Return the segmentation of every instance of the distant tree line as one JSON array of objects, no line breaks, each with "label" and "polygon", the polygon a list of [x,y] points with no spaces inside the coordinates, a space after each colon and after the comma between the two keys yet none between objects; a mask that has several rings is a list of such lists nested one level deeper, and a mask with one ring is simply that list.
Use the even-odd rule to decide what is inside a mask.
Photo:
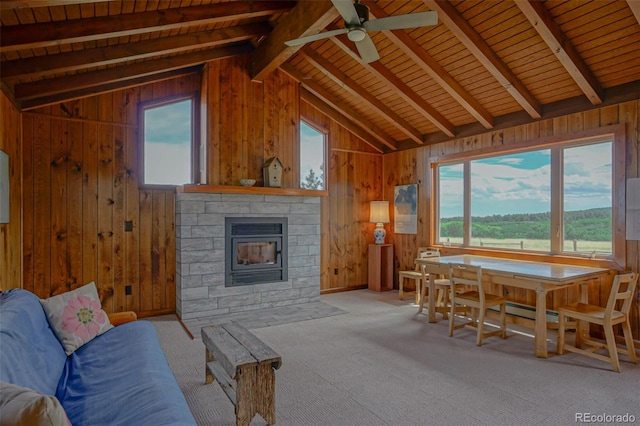
[{"label": "distant tree line", "polygon": [[[514,239],[550,239],[550,212],[543,213],[530,213],[488,216],[471,218],[472,234],[474,238]],[[570,240],[595,241],[612,241],[612,213],[611,208],[596,208],[564,213],[565,239]],[[463,237],[463,218],[459,217],[441,218],[441,233],[442,237],[459,238]]]}]

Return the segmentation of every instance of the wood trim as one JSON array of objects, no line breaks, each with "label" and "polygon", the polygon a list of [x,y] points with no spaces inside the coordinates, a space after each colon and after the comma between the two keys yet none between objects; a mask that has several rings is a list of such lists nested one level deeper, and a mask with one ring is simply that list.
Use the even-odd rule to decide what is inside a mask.
[{"label": "wood trim", "polygon": [[[429,55],[425,49],[421,46],[404,30],[396,30],[392,31],[382,31],[402,52],[410,58],[428,75],[437,83],[487,129],[493,128],[493,116],[472,96],[433,58]],[[383,18],[389,16],[384,10],[374,3],[368,3],[371,14],[378,18]]]},{"label": "wood trim", "polygon": [[30,111],[26,111],[21,114],[37,117],[41,117],[44,118],[61,120],[84,123],[99,124],[105,124],[110,125],[116,127],[120,127],[136,129],[138,128],[138,124],[120,123],[109,121],[94,120],[85,118],[59,116]]},{"label": "wood trim", "polygon": [[478,60],[514,98],[532,118],[541,118],[542,111],[540,103],[519,79],[513,73],[491,48],[476,32],[466,19],[462,17],[453,4],[448,1],[422,0],[430,9],[438,12],[438,17],[447,27],[471,52]]},{"label": "wood trim", "polygon": [[[626,269],[626,239],[625,216],[626,185],[625,162],[626,140],[625,135],[626,125],[624,123],[557,135],[515,143],[500,148],[494,147],[483,148],[476,150],[430,157],[428,161],[428,169],[432,172],[431,184],[429,191],[435,201],[437,180],[435,164],[460,160],[471,160],[490,156],[503,155],[529,148],[543,149],[547,147],[552,148],[559,143],[568,144],[611,136],[613,140],[613,192],[612,219],[613,233],[612,238],[613,250],[612,259],[591,259],[563,254],[518,252],[518,257],[524,260],[528,260],[598,267],[621,271]],[[435,236],[438,235],[435,209],[431,209],[431,215],[428,246],[439,248],[447,255],[452,254],[467,254],[484,255],[498,257],[513,257],[514,252],[497,249],[486,249],[464,246],[446,246],[435,242]],[[438,205],[436,200],[433,205]],[[465,211],[465,215],[470,214]],[[469,234],[465,231],[465,236]]]},{"label": "wood trim", "polygon": [[603,92],[602,88],[593,74],[573,45],[553,19],[551,15],[542,2],[537,0],[515,0],[516,4],[564,67],[594,106],[603,103]]},{"label": "wood trim", "polygon": [[314,190],[290,188],[258,187],[251,187],[224,185],[185,185],[176,187],[176,192],[181,193],[210,193],[245,194],[268,195],[302,196],[306,196],[325,197],[329,195],[328,190]]},{"label": "wood trim", "polygon": [[162,10],[79,19],[75,19],[13,26],[4,26],[0,28],[1,52],[13,51],[30,48],[42,48],[56,45],[81,42],[146,33],[156,31],[175,29],[187,26],[203,25],[227,21],[231,19],[237,20],[270,15],[290,10],[296,3],[291,1],[245,1],[241,2],[228,2],[181,8],[170,8]]},{"label": "wood trim", "polygon": [[446,135],[451,137],[455,136],[455,132],[454,125],[450,122],[432,106],[425,101],[398,77],[378,61],[370,63],[365,63],[360,57],[356,47],[352,42],[348,41],[347,36],[343,35],[336,37],[332,37],[333,42],[362,66],[391,88],[394,92],[415,109],[438,128]]},{"label": "wood trim", "polygon": [[288,47],[283,42],[319,32],[340,15],[330,1],[299,1],[288,15],[281,19],[270,35],[258,46],[253,57],[253,68],[251,72],[252,80],[261,81],[268,75],[294,55],[303,46]]},{"label": "wood trim", "polygon": [[[337,67],[332,64],[314,51],[310,47],[306,47],[299,52],[305,59],[342,88],[366,103],[368,108],[375,111],[415,142],[420,145],[424,143],[420,132],[396,113],[380,102],[368,92],[359,86]],[[389,148],[395,149],[395,145]]]},{"label": "wood trim", "polygon": [[2,62],[2,78],[8,80],[33,76],[41,77],[59,73],[73,71],[88,67],[92,68],[163,55],[180,53],[186,50],[212,48],[220,45],[244,41],[259,36],[268,34],[272,27],[266,22],[257,23],[195,33],[186,34],[170,37],[165,37],[125,44],[88,49],[57,54],[31,57]]}]

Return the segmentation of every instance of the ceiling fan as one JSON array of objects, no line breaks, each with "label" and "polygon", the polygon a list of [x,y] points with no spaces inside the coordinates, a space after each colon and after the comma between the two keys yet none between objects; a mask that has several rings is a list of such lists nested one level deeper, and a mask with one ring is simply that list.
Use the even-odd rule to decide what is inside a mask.
[{"label": "ceiling fan", "polygon": [[437,25],[437,11],[431,11],[385,17],[369,21],[369,8],[358,0],[353,3],[349,0],[331,0],[334,6],[343,18],[345,22],[345,28],[327,31],[284,42],[288,46],[296,46],[310,42],[343,34],[347,34],[348,39],[353,41],[362,59],[367,63],[373,62],[379,59],[379,54],[368,32],[373,31],[402,29]]}]

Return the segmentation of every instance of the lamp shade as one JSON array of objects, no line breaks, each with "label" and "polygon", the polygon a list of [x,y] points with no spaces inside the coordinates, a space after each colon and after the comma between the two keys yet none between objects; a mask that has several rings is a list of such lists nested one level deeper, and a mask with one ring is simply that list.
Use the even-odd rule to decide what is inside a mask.
[{"label": "lamp shade", "polygon": [[370,201],[370,222],[377,223],[390,223],[389,212],[389,201]]}]

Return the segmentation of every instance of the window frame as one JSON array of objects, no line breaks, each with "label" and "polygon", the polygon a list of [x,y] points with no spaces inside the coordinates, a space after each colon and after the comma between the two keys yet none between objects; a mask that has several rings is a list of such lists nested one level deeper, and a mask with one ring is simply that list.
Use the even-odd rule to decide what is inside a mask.
[{"label": "window frame", "polygon": [[[319,191],[317,192],[328,191],[329,184],[328,183],[328,171],[327,166],[330,138],[330,133],[328,129],[306,118],[300,116],[297,135],[298,137],[298,146],[297,165],[298,169],[297,178],[298,182],[297,187],[302,190]],[[320,190],[315,190],[300,187],[302,183],[301,178],[301,151],[300,147],[301,139],[301,124],[302,122],[309,127],[324,135],[324,142],[323,153],[324,157],[323,162],[325,168],[324,171],[323,181],[324,187]]]},{"label": "window frame", "polygon": [[[626,240],[625,217],[626,182],[625,157],[626,149],[625,124],[617,124],[594,129],[514,143],[500,148],[493,147],[433,157],[429,158],[428,165],[431,180],[430,191],[432,206],[430,213],[430,233],[428,237],[429,245],[453,250],[468,254],[503,255],[518,254],[521,259],[539,260],[588,264],[620,270],[624,270],[626,262]],[[552,162],[561,159],[560,148],[589,144],[609,137],[612,145],[612,256],[602,256],[592,259],[582,254],[573,255],[569,252],[559,251],[552,238],[550,252],[539,252],[523,250],[510,250],[506,248],[490,248],[471,246],[469,241],[470,233],[470,162],[477,159],[501,156],[520,152],[547,149],[551,150]],[[462,244],[447,244],[436,241],[439,234],[439,185],[438,166],[463,162],[464,171],[464,232]],[[558,167],[552,167],[551,186],[551,230],[560,225],[561,231],[563,224],[562,212],[554,213],[558,205],[562,211],[562,183],[563,163]]]},{"label": "window frame", "polygon": [[178,95],[154,99],[139,103],[138,108],[138,123],[139,127],[138,154],[139,186],[142,189],[155,189],[159,190],[168,189],[170,190],[183,185],[183,184],[154,184],[145,182],[145,169],[144,165],[145,161],[145,111],[148,109],[156,108],[187,100],[191,100],[191,169],[190,171],[191,181],[184,184],[196,184],[200,181],[200,171],[201,167],[200,162],[200,97],[198,92]]}]

